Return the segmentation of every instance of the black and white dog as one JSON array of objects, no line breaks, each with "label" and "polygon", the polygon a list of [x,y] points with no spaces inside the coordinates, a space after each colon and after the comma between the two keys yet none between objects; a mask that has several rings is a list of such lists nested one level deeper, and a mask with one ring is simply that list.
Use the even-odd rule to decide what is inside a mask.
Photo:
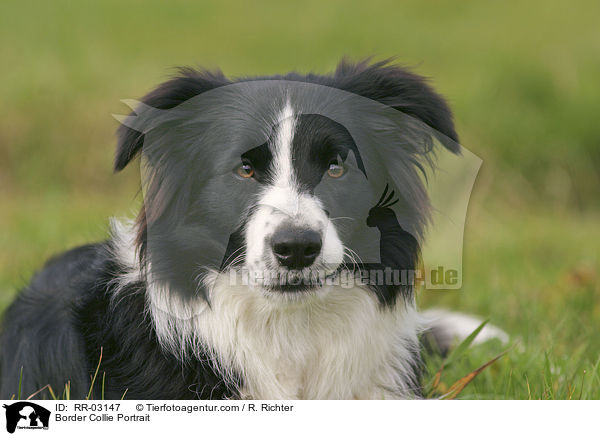
[{"label": "black and white dog", "polygon": [[[273,399],[390,399],[419,397],[420,341],[423,323],[415,307],[412,283],[394,284],[363,283],[348,287],[318,279],[296,283],[289,277],[306,272],[331,278],[350,262],[367,270],[377,267],[353,259],[343,226],[316,191],[317,184],[334,183],[332,203],[349,204],[357,193],[346,160],[352,146],[358,174],[365,171],[347,128],[323,115],[299,112],[294,98],[272,102],[278,118],[264,128],[269,131],[264,142],[237,154],[227,178],[235,186],[253,186],[253,195],[240,196],[237,188],[215,188],[207,176],[226,160],[222,152],[195,146],[191,156],[164,144],[148,154],[152,175],[178,172],[187,161],[202,162],[193,182],[197,199],[183,193],[181,186],[168,185],[168,174],[161,184],[150,182],[144,201],[162,205],[178,203],[170,209],[187,219],[158,243],[155,259],[149,259],[149,228],[159,222],[165,208],[143,209],[135,223],[113,221],[111,237],[107,241],[73,249],[49,261],[5,313],[1,343],[1,398],[8,398],[17,393],[22,371],[22,395],[28,395],[49,384],[58,392],[69,382],[71,398],[85,398],[102,352],[99,374],[104,374],[104,398],[153,399],[215,399],[238,398]],[[455,153],[457,137],[448,105],[420,77],[388,63],[343,62],[332,75],[296,74],[231,81],[221,74],[187,69],[143,98],[146,107],[168,111],[196,97],[235,83],[279,80],[328,87],[361,96],[418,120],[451,141],[444,144]],[[403,230],[391,208],[403,194],[386,187],[364,211],[367,227],[394,233],[392,245],[381,245],[381,263],[396,270],[417,270],[419,259],[419,238]],[[194,231],[178,234],[191,216],[216,233],[226,214],[207,193],[217,190],[235,203],[244,203],[244,214],[236,231],[229,237],[220,267],[203,265],[204,238],[194,238]],[[142,151],[144,132],[121,126],[115,164],[118,172]],[[274,271],[251,284],[231,281],[231,271]],[[426,222],[426,201],[422,205],[420,224]],[[190,214],[190,204],[200,205],[198,213]],[[94,387],[94,398],[100,397],[100,381]]]}]

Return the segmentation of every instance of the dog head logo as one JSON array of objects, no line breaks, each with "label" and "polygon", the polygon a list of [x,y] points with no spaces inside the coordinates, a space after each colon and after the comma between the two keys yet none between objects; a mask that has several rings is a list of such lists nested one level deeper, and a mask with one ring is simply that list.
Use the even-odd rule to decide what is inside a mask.
[{"label": "dog head logo", "polygon": [[50,416],[50,411],[34,403],[25,401],[21,401],[8,405],[4,405],[6,417],[6,428],[9,433],[14,433],[17,428],[22,429],[48,429]]}]

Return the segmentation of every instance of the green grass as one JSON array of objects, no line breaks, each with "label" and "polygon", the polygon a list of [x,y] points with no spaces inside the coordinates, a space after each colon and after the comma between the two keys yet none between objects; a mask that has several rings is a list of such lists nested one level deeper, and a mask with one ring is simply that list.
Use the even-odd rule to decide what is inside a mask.
[{"label": "green grass", "polygon": [[[68,247],[106,237],[108,215],[130,215],[135,209],[138,177],[134,167],[114,176],[111,167],[116,122],[109,114],[127,112],[119,99],[139,97],[173,72],[172,65],[219,66],[231,76],[293,70],[328,72],[342,55],[392,57],[428,76],[453,107],[462,144],[485,160],[472,197],[465,234],[464,285],[461,291],[423,292],[418,297],[423,306],[440,305],[475,313],[506,329],[515,342],[507,354],[480,374],[458,398],[600,398],[600,316],[599,253],[600,124],[595,118],[600,111],[600,32],[596,23],[600,3],[588,0],[576,3],[463,1],[431,4],[416,1],[324,2],[141,2],[24,2],[11,0],[2,2],[0,23],[0,176],[0,308],[5,307],[45,258]],[[499,343],[491,343],[471,348],[442,372],[438,393],[504,350]],[[442,362],[433,358],[427,363],[432,378]]]},{"label": "green grass", "polygon": [[[590,214],[573,216],[561,214],[544,216],[536,213],[510,212],[477,206],[477,196],[472,201],[470,224],[466,228],[463,289],[459,291],[424,291],[420,297],[422,305],[441,305],[479,314],[504,328],[512,336],[513,346],[505,356],[475,379],[461,394],[461,398],[600,398],[600,339],[595,332],[600,324],[600,291],[598,272],[598,247],[589,242],[600,240],[599,214]],[[504,350],[498,342],[471,348],[456,365],[446,370],[443,379],[447,386]]]}]

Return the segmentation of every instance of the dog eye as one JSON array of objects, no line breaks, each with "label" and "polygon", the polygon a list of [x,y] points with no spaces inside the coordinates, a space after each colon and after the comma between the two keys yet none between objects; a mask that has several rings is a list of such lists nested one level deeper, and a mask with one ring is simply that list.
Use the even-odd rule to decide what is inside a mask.
[{"label": "dog eye", "polygon": [[327,172],[330,177],[334,178],[338,178],[342,176],[344,174],[345,170],[344,166],[338,162],[337,161],[329,162],[329,166]]},{"label": "dog eye", "polygon": [[237,169],[237,173],[240,177],[245,178],[251,178],[254,174],[254,169],[250,163],[246,162],[243,162]]}]

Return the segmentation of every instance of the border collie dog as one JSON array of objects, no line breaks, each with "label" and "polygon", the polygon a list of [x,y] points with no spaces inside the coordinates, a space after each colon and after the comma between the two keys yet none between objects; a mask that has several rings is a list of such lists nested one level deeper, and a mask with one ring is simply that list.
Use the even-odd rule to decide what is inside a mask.
[{"label": "border collie dog", "polygon": [[[420,398],[420,338],[423,322],[415,307],[412,285],[360,283],[350,287],[318,281],[298,285],[276,273],[253,284],[233,283],[229,271],[239,268],[296,273],[309,271],[331,276],[348,263],[348,245],[341,220],[333,217],[314,187],[343,179],[351,136],[346,128],[328,117],[299,112],[292,95],[287,101],[272,101],[279,118],[269,126],[265,141],[244,152],[228,174],[232,182],[256,187],[256,194],[243,197],[233,188],[222,201],[247,202],[242,223],[227,243],[221,268],[202,266],[203,240],[189,237],[158,238],[156,259],[149,258],[150,227],[161,221],[155,209],[143,208],[136,222],[113,221],[109,240],[76,248],[50,260],[16,299],[4,316],[1,340],[1,398],[17,395],[21,376],[21,395],[28,395],[49,384],[58,393],[68,384],[71,398],[84,398],[88,393],[92,376],[100,365],[92,396],[99,398],[104,373],[104,398],[153,399],[394,399]],[[322,86],[368,99],[417,120],[449,140],[444,147],[457,154],[457,136],[447,104],[422,78],[387,62],[341,62],[332,75],[298,74],[230,80],[220,73],[186,69],[144,97],[141,103],[149,108],[165,111],[180,107],[190,100],[230,85],[274,80]],[[381,246],[381,258],[395,269],[416,270],[419,262],[419,242],[395,222],[391,207],[403,193],[386,186],[364,212],[369,229],[396,232],[396,246]],[[188,201],[201,206],[197,218],[211,235],[226,217],[210,199],[203,199],[205,181],[197,190],[200,201],[188,198],[175,188],[149,185],[143,202],[178,203],[173,210],[186,209]],[[148,154],[153,170],[161,174],[177,172],[171,159],[203,161],[202,172],[210,172],[224,160],[218,151],[204,149],[200,139],[192,157],[160,146]],[[142,152],[145,133],[124,125],[119,130],[115,169],[120,171]],[[352,204],[353,190],[331,189],[341,203]],[[180,270],[181,262],[200,268],[190,276]],[[359,172],[365,166],[354,152]]]}]

